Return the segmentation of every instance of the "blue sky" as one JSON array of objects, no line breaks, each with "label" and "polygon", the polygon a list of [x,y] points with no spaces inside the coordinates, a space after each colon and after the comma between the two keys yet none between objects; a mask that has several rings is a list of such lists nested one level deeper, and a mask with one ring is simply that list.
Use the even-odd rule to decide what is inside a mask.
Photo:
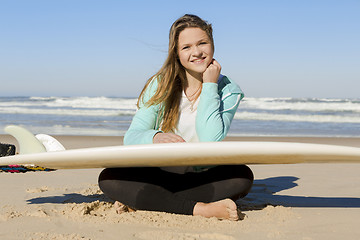
[{"label": "blue sky", "polygon": [[176,19],[186,13],[196,14],[213,24],[215,44],[215,56],[222,66],[222,72],[239,84],[248,97],[302,97],[335,98],[360,98],[360,0],[297,0],[199,1],[189,0],[175,1],[155,1],[75,0],[0,0],[0,75],[1,87],[0,96],[103,96],[136,97],[147,79],[159,69],[166,57],[169,27]]}]

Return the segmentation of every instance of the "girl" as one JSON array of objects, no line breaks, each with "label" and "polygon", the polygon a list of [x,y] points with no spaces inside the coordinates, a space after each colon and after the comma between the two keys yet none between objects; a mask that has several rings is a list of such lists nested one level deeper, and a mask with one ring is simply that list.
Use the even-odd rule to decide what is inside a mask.
[{"label": "girl", "polygon": [[[148,80],[139,97],[137,105],[138,109],[129,128],[124,137],[124,145],[139,144],[214,141],[221,141],[226,135],[243,94],[238,86],[225,76],[220,75],[221,65],[213,58],[214,50],[214,43],[212,33],[212,26],[197,16],[187,14],[175,21],[170,30],[168,56],[162,68]],[[240,197],[244,197],[249,191],[252,185],[253,177],[252,171],[245,165],[233,165],[235,166],[197,167],[141,168],[126,168],[106,169],[99,175],[99,185],[104,194],[116,201],[115,205],[119,210],[123,207],[120,202],[136,209],[158,211],[234,220],[238,220],[237,207],[234,201]]]}]

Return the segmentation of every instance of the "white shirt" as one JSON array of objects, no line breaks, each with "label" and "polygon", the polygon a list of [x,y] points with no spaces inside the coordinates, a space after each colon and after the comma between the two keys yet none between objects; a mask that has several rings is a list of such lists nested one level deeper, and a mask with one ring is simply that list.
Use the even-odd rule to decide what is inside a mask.
[{"label": "white shirt", "polygon": [[[194,103],[188,100],[183,90],[180,105],[180,112],[178,124],[176,129],[174,133],[180,136],[187,142],[199,142],[199,140],[196,131],[195,123],[196,119],[197,109],[200,97],[198,97]],[[161,167],[161,169],[166,171],[175,173],[182,174],[186,172],[193,172],[193,168],[190,166],[186,166],[182,167]]]},{"label": "white shirt", "polygon": [[187,142],[199,142],[199,140],[196,131],[195,125],[197,110],[198,105],[200,97],[198,97],[194,103],[188,100],[183,90],[180,105],[180,112],[178,124],[176,129],[174,133],[180,136]]}]

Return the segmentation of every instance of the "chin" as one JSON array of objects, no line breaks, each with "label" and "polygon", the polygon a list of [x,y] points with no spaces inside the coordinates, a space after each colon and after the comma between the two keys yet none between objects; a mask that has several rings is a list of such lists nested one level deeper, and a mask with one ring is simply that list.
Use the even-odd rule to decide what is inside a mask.
[{"label": "chin", "polygon": [[205,62],[201,64],[202,65],[197,66],[196,65],[193,69],[194,72],[201,73],[201,74],[204,73],[209,65],[210,64]]},{"label": "chin", "polygon": [[202,69],[196,68],[198,69],[192,69],[188,72],[191,72],[195,74],[203,74],[205,72],[206,68]]}]

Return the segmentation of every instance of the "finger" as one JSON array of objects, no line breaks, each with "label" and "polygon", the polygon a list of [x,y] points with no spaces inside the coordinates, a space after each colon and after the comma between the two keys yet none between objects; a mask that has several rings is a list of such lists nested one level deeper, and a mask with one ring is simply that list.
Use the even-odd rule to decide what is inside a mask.
[{"label": "finger", "polygon": [[173,137],[175,138],[171,138],[170,141],[174,143],[181,142],[185,142],[185,140],[183,138],[179,137]]},{"label": "finger", "polygon": [[174,140],[182,142],[185,141],[182,137],[176,134],[171,133],[170,132],[168,136],[174,139]]},{"label": "finger", "polygon": [[211,60],[208,66],[209,68],[212,64],[213,66],[213,64],[215,60],[216,59],[212,59],[212,62]]},{"label": "finger", "polygon": [[164,139],[160,142],[163,143],[176,143],[181,142],[179,140],[172,138],[166,138],[168,139]]},{"label": "finger", "polygon": [[213,59],[212,64],[220,68],[221,68],[221,66],[218,61],[215,60],[217,59]]},{"label": "finger", "polygon": [[178,142],[187,142],[182,138],[180,138],[179,140],[178,138]]},{"label": "finger", "polygon": [[185,141],[181,136],[177,135],[176,136],[176,140],[179,142],[185,142]]},{"label": "finger", "polygon": [[185,142],[185,141],[182,137],[175,134],[169,133],[163,133],[154,141],[157,143],[170,143]]},{"label": "finger", "polygon": [[161,143],[172,143],[175,141],[171,138],[165,138],[161,140]]}]

